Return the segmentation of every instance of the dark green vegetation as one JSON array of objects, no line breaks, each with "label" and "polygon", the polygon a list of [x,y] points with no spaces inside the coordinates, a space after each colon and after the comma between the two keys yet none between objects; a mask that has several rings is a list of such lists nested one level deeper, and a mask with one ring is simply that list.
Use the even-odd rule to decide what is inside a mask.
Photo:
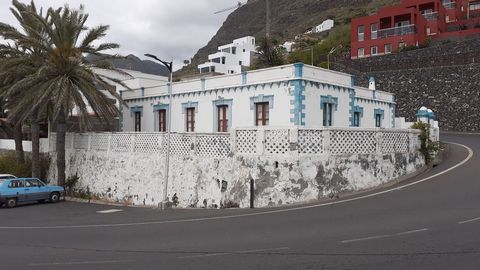
[{"label": "dark green vegetation", "polygon": [[[344,25],[346,29],[350,24],[351,18],[367,15],[375,11],[380,7],[398,3],[400,0],[287,0],[276,0],[271,2],[271,30],[272,38],[276,40],[281,44],[286,40],[292,40],[297,35],[303,33],[308,29],[316,25],[329,18],[334,19],[337,25]],[[192,60],[192,64],[177,73],[180,75],[195,73],[197,65],[206,60],[208,55],[216,51],[218,46],[230,43],[234,39],[248,35],[253,36],[259,39],[265,36],[265,0],[252,1],[231,13],[216,34],[205,47],[201,48],[195,55]],[[325,51],[325,49],[318,48],[318,52]],[[337,38],[343,40],[344,38]]]},{"label": "dark green vegetation", "polygon": [[420,150],[420,151],[424,157],[427,164],[431,162],[436,153],[440,150],[438,142],[433,142],[430,138],[430,125],[422,122],[417,122],[412,125],[412,128],[420,130],[420,134],[419,138],[421,143]]},{"label": "dark green vegetation", "polygon": [[[91,28],[85,26],[88,16],[81,5],[79,9],[72,9],[67,6],[55,9],[51,7],[45,12],[36,8],[35,3],[25,4],[13,0],[11,11],[20,25],[19,29],[0,22],[0,37],[9,43],[0,45],[0,95],[9,113],[8,120],[18,127],[25,123],[30,123],[32,138],[32,176],[40,177],[39,135],[40,123],[52,122],[56,128],[57,174],[59,186],[65,184],[65,142],[66,126],[75,108],[81,124],[86,130],[90,125],[88,106],[92,109],[96,117],[106,123],[119,114],[118,110],[111,98],[122,99],[109,85],[107,79],[123,85],[121,81],[94,73],[93,68],[99,68],[115,70],[110,63],[101,58],[97,61],[86,61],[85,54],[99,55],[106,50],[118,48],[118,44],[98,42],[106,35],[109,26],[101,25]],[[19,153],[17,160],[19,164],[25,162]],[[107,90],[111,97],[107,97],[99,89]],[[16,144],[21,146],[21,138],[16,137]],[[20,153],[24,150],[18,147],[16,151]]]},{"label": "dark green vegetation", "polygon": [[[0,172],[3,174],[10,174],[14,175],[18,177],[32,177],[32,160],[31,155],[26,155],[24,163],[16,163],[16,153],[13,151],[5,151],[0,156]],[[46,155],[40,155],[39,160],[40,175],[39,176],[40,179],[46,179],[47,177],[49,167],[50,163],[50,158]]]}]

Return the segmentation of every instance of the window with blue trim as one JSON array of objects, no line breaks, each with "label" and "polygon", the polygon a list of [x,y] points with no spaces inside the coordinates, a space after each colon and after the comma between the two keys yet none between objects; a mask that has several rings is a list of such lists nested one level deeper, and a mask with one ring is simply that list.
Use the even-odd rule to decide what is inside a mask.
[{"label": "window with blue trim", "polygon": [[135,113],[134,111],[134,120],[135,132],[141,132],[141,113],[140,111],[136,111]]},{"label": "window with blue trim", "polygon": [[381,122],[382,118],[382,115],[380,114],[375,114],[375,127],[381,127],[382,121]]},{"label": "window with blue trim", "polygon": [[354,112],[354,124],[353,122],[354,127],[360,127],[360,123],[361,113],[359,112]]},{"label": "window with blue trim", "polygon": [[328,127],[332,126],[333,118],[333,111],[332,109],[333,107],[331,103],[324,103],[322,104],[323,116],[323,125],[324,127]]},{"label": "window with blue trim", "polygon": [[228,105],[218,105],[217,108],[217,131],[220,132],[228,132],[228,121],[229,123],[228,114]]},{"label": "window with blue trim", "polygon": [[158,110],[158,126],[159,132],[166,132],[167,122],[167,113],[166,109],[162,109]]}]

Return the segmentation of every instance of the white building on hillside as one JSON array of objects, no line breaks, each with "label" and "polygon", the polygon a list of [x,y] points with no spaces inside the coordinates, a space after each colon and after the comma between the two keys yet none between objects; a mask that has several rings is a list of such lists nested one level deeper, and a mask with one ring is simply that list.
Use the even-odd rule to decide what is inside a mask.
[{"label": "white building on hillside", "polygon": [[315,26],[312,30],[313,33],[319,33],[330,30],[331,29],[334,27],[334,20],[330,19],[328,19],[324,21],[319,25]]},{"label": "white building on hillside", "polygon": [[212,72],[216,73],[229,74],[242,73],[242,67],[247,67],[251,65],[252,54],[256,51],[255,38],[250,36],[236,39],[230,44],[225,45],[218,47],[218,52],[208,56],[208,62],[203,63],[205,64],[198,65],[199,73],[208,73]]},{"label": "white building on hillside", "polygon": [[[386,92],[355,86],[353,76],[351,75],[297,63],[283,66],[234,74],[173,83],[173,101],[170,107],[168,95],[168,86],[147,88],[143,90],[123,91],[122,96],[128,106],[123,108],[122,121],[123,131],[164,132],[170,124],[172,132],[227,132],[236,127],[264,126],[351,127],[376,128],[394,128],[396,104],[394,95]],[[169,113],[173,114],[171,123],[167,123]]]},{"label": "white building on hillside", "polygon": [[283,47],[286,51],[287,52],[289,53],[293,51],[293,47],[295,44],[295,42],[287,41],[282,45],[280,46]]}]

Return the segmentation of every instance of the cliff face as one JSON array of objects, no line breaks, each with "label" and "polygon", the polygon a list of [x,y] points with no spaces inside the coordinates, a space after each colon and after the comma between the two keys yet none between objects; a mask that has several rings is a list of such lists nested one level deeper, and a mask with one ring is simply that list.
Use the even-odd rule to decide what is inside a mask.
[{"label": "cliff face", "polygon": [[[303,33],[309,28],[319,24],[324,20],[331,18],[338,24],[349,24],[351,18],[369,14],[374,11],[379,7],[399,2],[398,0],[287,0],[271,0],[271,33],[273,37],[279,40],[291,39],[296,35]],[[178,72],[179,75],[194,73],[198,64],[206,61],[208,54],[216,52],[218,46],[230,43],[237,38],[250,35],[258,38],[265,35],[266,17],[266,4],[265,0],[249,0],[247,4],[239,8],[230,14],[216,34],[205,47],[201,48],[195,55],[192,60],[192,64]]]}]

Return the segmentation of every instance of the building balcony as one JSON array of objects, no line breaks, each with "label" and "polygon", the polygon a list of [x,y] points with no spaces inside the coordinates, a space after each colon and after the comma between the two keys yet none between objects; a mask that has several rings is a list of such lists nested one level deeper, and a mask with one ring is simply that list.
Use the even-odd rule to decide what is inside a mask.
[{"label": "building balcony", "polygon": [[443,6],[447,9],[455,9],[456,7],[456,3],[454,2],[443,2]]},{"label": "building balcony", "polygon": [[428,12],[430,13],[426,13],[422,14],[426,20],[430,21],[435,20],[437,20],[439,16],[438,12]]},{"label": "building balcony", "polygon": [[382,39],[397,36],[407,35],[416,33],[416,29],[415,25],[411,24],[411,25],[396,27],[384,29],[380,29],[378,32],[378,37]]}]

